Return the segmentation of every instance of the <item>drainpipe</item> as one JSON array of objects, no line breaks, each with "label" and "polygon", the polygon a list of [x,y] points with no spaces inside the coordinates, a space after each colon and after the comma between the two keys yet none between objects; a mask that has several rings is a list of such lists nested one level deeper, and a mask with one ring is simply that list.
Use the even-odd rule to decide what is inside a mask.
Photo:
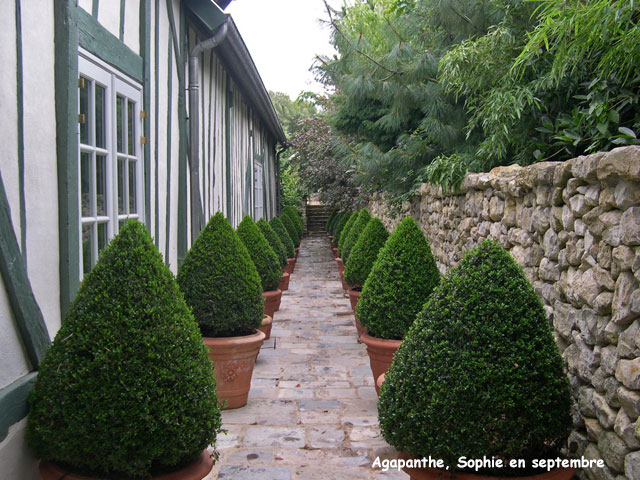
[{"label": "drainpipe", "polygon": [[193,243],[199,234],[204,223],[203,212],[199,188],[199,145],[200,141],[199,136],[199,116],[198,112],[199,106],[199,60],[200,54],[218,46],[225,40],[228,30],[227,20],[224,22],[214,36],[203,41],[194,46],[189,55],[189,86],[190,140],[189,163],[190,174],[191,224],[191,242]]}]

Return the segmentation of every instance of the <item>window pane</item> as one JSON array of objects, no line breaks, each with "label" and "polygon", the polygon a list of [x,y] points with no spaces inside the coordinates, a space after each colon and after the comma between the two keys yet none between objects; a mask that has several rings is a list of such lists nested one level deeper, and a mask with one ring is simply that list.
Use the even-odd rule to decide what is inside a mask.
[{"label": "window pane", "polygon": [[82,247],[83,269],[83,273],[86,274],[91,270],[92,266],[92,254],[93,234],[92,236],[93,225],[89,224],[82,226]]},{"label": "window pane", "polygon": [[90,144],[89,125],[90,120],[89,103],[91,84],[90,80],[83,77],[80,77],[84,79],[84,86],[79,88],[80,92],[79,107],[79,111],[80,115],[84,115],[84,122],[80,123],[80,142],[84,144]]},{"label": "window pane", "polygon": [[125,101],[123,97],[118,96],[116,104],[117,108],[116,112],[117,118],[116,132],[117,136],[117,151],[125,154],[125,143],[124,134],[125,136],[124,127],[124,112],[125,108],[124,105],[124,101]]},{"label": "window pane", "polygon": [[126,166],[125,163],[125,159],[118,158],[117,167],[118,173],[117,180],[118,202],[118,213],[121,214],[127,213],[125,211],[125,190],[126,186],[125,181],[125,170]]},{"label": "window pane", "polygon": [[91,191],[91,153],[82,152],[81,155],[81,213],[83,217],[87,217],[92,216],[91,208],[92,204]]},{"label": "window pane", "polygon": [[105,148],[105,127],[106,123],[105,102],[105,88],[97,84],[95,86],[95,130],[96,146],[100,148]]},{"label": "window pane", "polygon": [[102,155],[96,155],[96,198],[97,204],[96,215],[101,216],[107,216],[107,207],[106,182],[107,178],[106,167],[106,157]]},{"label": "window pane", "polygon": [[104,249],[108,242],[107,229],[107,223],[99,223],[97,226],[98,248],[98,252],[100,252]]},{"label": "window pane", "polygon": [[137,213],[136,196],[136,161],[130,161],[129,164],[129,213]]},{"label": "window pane", "polygon": [[134,142],[135,138],[135,103],[130,100],[128,102],[128,120],[127,124],[128,128],[128,155],[135,155],[135,146]]}]

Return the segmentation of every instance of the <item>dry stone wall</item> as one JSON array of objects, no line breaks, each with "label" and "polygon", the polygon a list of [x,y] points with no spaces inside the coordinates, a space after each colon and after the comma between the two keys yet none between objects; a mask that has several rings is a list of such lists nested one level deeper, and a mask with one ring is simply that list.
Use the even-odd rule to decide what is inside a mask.
[{"label": "dry stone wall", "polygon": [[543,302],[570,379],[575,401],[573,416],[575,427],[568,444],[571,455],[604,460],[607,467],[585,470],[580,476],[593,480],[640,480],[640,147],[622,147],[609,152],[579,157],[562,163],[548,162],[525,167],[515,166],[496,168],[489,173],[469,174],[458,192],[444,195],[439,188],[423,184],[415,201],[404,205],[400,215],[391,216],[383,198],[377,196],[369,205],[372,214],[383,219],[390,229],[404,216],[411,215],[419,222],[429,239],[440,269],[443,273],[460,260],[466,251],[486,238],[498,239],[522,267]]}]

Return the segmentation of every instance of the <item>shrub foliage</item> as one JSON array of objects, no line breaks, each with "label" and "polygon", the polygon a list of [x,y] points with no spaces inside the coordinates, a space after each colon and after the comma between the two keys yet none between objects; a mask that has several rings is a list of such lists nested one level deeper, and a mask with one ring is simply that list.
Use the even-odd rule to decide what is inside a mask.
[{"label": "shrub foliage", "polygon": [[356,219],[349,230],[348,235],[344,238],[343,249],[341,256],[342,260],[346,265],[352,249],[356,243],[362,232],[371,218],[371,216],[367,209],[362,209],[359,213]]},{"label": "shrub foliage", "polygon": [[278,258],[280,263],[281,267],[285,267],[287,264],[287,257],[286,250],[284,246],[279,237],[272,228],[270,224],[265,219],[261,218],[256,223],[261,232],[267,240],[269,244]]},{"label": "shrub foliage", "polygon": [[287,258],[293,258],[295,255],[295,246],[291,237],[279,217],[275,216],[270,220],[270,224],[282,242],[285,248],[286,252]]},{"label": "shrub foliage", "polygon": [[381,248],[383,247],[389,235],[382,221],[376,218],[372,218],[368,222],[366,226],[352,249],[345,266],[344,276],[347,283],[355,287],[363,287],[368,276]]},{"label": "shrub foliage", "polygon": [[271,291],[276,290],[280,282],[282,272],[278,258],[266,239],[250,216],[246,215],[238,226],[237,231],[237,235],[246,247],[260,277],[263,291]]},{"label": "shrub foliage", "polygon": [[333,209],[327,221],[326,228],[327,232],[331,233],[331,228],[336,217],[338,213],[339,212],[335,209]]},{"label": "shrub foliage", "polygon": [[457,268],[452,269],[432,295],[405,338],[386,377],[379,401],[380,424],[385,437],[390,444],[417,457],[429,455],[445,460],[451,467],[456,465],[458,457],[479,458],[525,459],[530,466],[532,458],[555,458],[571,427],[568,381],[541,303],[520,268],[504,249],[494,242],[486,241],[466,255]]},{"label": "shrub foliage", "polygon": [[287,232],[291,238],[296,248],[300,246],[300,237],[298,233],[298,229],[296,227],[294,223],[288,215],[283,214],[279,217],[284,226]]},{"label": "shrub foliage", "polygon": [[342,256],[344,252],[344,248],[345,242],[353,225],[358,218],[359,212],[354,212],[349,218],[343,228],[340,235],[338,243],[338,256],[344,260]]},{"label": "shrub foliage", "polygon": [[192,246],[178,272],[177,281],[204,335],[213,337],[236,336],[250,333],[260,326],[264,311],[264,303],[260,278],[246,248],[222,213],[218,212],[209,221]]},{"label": "shrub foliage", "polygon": [[378,256],[364,285],[357,307],[357,314],[361,324],[369,330],[370,335],[385,339],[402,339],[431,293],[440,281],[440,275],[426,237],[413,218],[407,217],[402,220],[390,236]]},{"label": "shrub foliage", "polygon": [[287,215],[291,219],[295,226],[299,237],[302,238],[304,231],[304,227],[301,215],[297,208],[293,206],[289,205],[284,207],[283,206],[282,215]]},{"label": "shrub foliage", "polygon": [[28,441],[41,459],[55,462],[80,473],[109,478],[146,478],[153,472],[167,470],[194,460],[216,437],[221,425],[212,367],[195,321],[172,274],[166,266],[143,225],[130,219],[102,253],[94,269],[85,276],[77,295],[39,370],[36,384],[29,398]]}]

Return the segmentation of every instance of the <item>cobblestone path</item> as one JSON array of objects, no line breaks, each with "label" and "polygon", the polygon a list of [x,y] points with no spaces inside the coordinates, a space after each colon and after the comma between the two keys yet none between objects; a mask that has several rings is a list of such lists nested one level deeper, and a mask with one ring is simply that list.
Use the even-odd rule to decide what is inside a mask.
[{"label": "cobblestone path", "polygon": [[378,426],[375,390],[365,345],[358,343],[349,300],[343,292],[337,267],[326,234],[303,239],[294,273],[291,278],[289,290],[284,293],[280,310],[275,315],[271,337],[262,348],[255,367],[248,404],[241,409],[223,411],[223,427],[229,432],[219,436],[217,446],[221,458],[207,479],[260,480],[310,480],[409,479],[404,473],[390,470],[386,472],[371,467],[374,458],[395,458],[395,452],[381,437]]}]

